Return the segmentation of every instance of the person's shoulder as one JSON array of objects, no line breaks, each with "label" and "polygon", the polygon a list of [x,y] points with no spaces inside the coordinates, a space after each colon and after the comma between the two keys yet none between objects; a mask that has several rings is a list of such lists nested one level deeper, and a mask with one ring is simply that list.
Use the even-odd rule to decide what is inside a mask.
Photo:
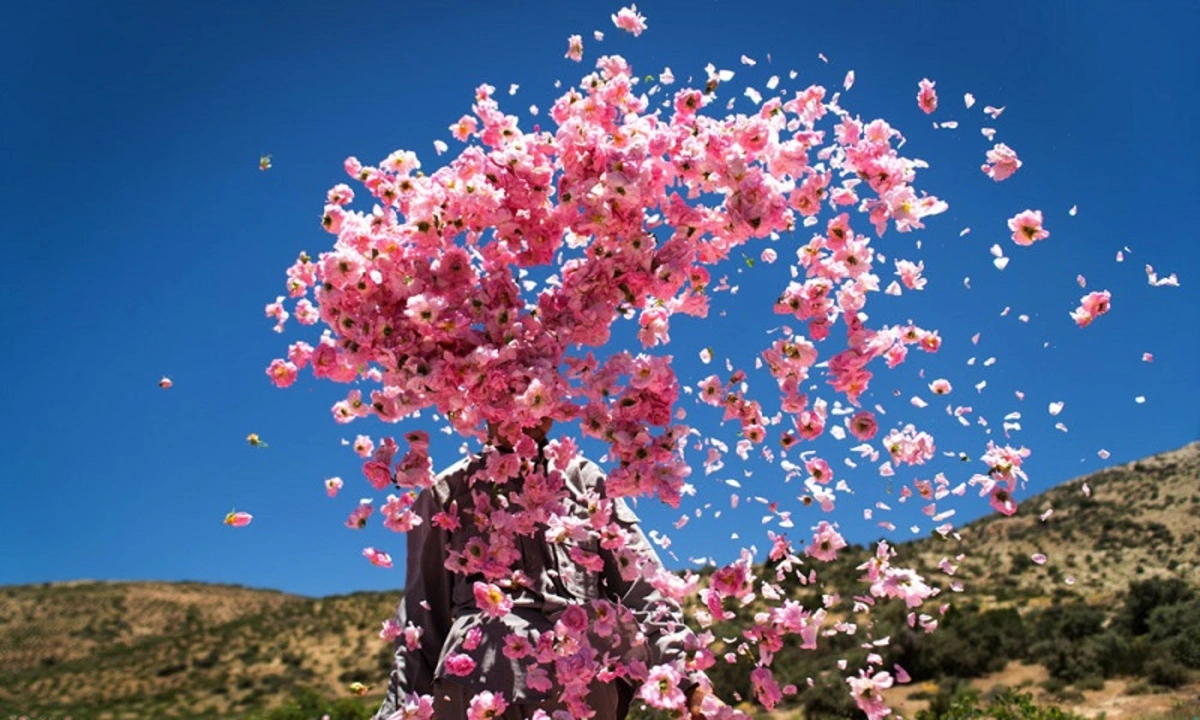
[{"label": "person's shoulder", "polygon": [[467,455],[437,474],[432,485],[422,491],[421,495],[435,501],[440,505],[444,506],[453,498],[457,497],[468,484],[468,480],[473,462],[478,459],[473,456]]},{"label": "person's shoulder", "polygon": [[577,453],[568,464],[565,473],[568,477],[575,478],[583,490],[596,488],[602,491],[605,479],[605,473],[599,464]]}]

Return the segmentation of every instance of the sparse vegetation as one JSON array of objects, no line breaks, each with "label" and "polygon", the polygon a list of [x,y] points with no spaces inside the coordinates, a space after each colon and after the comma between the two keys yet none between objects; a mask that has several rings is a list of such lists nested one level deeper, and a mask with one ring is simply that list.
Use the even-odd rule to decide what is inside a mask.
[{"label": "sparse vegetation", "polygon": [[[1015,518],[989,517],[960,529],[962,543],[928,539],[900,546],[900,563],[913,565],[944,592],[921,612],[935,614],[938,602],[951,604],[932,635],[908,624],[907,609],[894,603],[875,607],[876,626],[870,638],[840,634],[822,639],[822,651],[802,651],[790,637],[773,659],[777,677],[798,687],[775,718],[859,718],[833,660],[844,657],[850,671],[865,664],[867,639],[891,638],[879,649],[888,667],[897,662],[925,689],[926,720],[1068,720],[1072,716],[1019,693],[980,695],[966,682],[1016,662],[1044,667],[1043,699],[1075,701],[1120,679],[1128,692],[1160,697],[1184,687],[1191,697],[1200,674],[1200,538],[1200,517],[1191,503],[1200,473],[1200,443],[1143,462],[1140,474],[1129,466],[1107,470],[1087,478],[1093,494],[1086,498],[1077,479],[1027,501]],[[0,718],[24,714],[43,718],[221,720],[315,720],[327,712],[333,720],[362,720],[377,707],[390,669],[391,650],[377,635],[380,622],[391,615],[399,593],[361,593],[313,600],[260,589],[185,583],[72,583],[0,588]],[[803,585],[788,575],[781,590],[811,608],[821,605],[821,592],[857,593],[858,567],[873,549],[854,545],[842,551],[840,561],[819,567],[821,587]],[[753,651],[731,665],[719,660],[709,673],[724,697],[752,697],[749,674],[759,657]],[[713,627],[717,638],[738,638],[759,604],[734,609],[741,619]],[[953,579],[936,569],[939,561],[965,554]],[[372,688],[364,699],[350,696],[346,685],[357,680]],[[1056,511],[1048,523],[1039,522],[1038,515],[1050,506]],[[1150,501],[1151,485],[1172,502]],[[1041,567],[1030,559],[1037,551],[1050,557]],[[963,594],[948,591],[950,580],[963,582]]]}]

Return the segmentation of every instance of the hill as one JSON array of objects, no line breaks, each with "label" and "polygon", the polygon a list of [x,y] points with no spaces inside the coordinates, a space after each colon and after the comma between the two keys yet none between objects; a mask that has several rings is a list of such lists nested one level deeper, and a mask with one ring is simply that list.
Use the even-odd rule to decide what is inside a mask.
[{"label": "hill", "polygon": [[[348,698],[347,684],[357,681],[373,686],[362,707],[375,706],[390,666],[390,648],[377,637],[381,621],[392,613],[397,594],[367,592],[316,599],[242,587],[194,583],[80,582],[0,587],[0,716],[22,714],[107,720],[149,718],[231,718],[277,706],[306,687],[325,697]],[[1200,559],[1200,443],[1067,482],[1025,503],[1017,517],[987,517],[960,529],[961,540],[924,539],[901,546],[901,556],[930,571],[943,557],[967,554],[956,577],[967,589],[953,601],[975,613],[1012,611],[1021,616],[1057,607],[1106,607],[1096,631],[1112,624],[1128,596],[1130,583],[1157,578],[1197,578]],[[952,642],[968,621],[947,618],[946,628],[925,640],[896,636],[906,662],[927,663],[932,652],[918,643]],[[853,547],[828,577],[849,577],[867,549]],[[722,674],[718,681],[743,690],[740,671]],[[1039,552],[1049,556],[1045,566],[1037,566],[1029,557]],[[1038,516],[1051,507],[1054,513],[1043,523]]]}]

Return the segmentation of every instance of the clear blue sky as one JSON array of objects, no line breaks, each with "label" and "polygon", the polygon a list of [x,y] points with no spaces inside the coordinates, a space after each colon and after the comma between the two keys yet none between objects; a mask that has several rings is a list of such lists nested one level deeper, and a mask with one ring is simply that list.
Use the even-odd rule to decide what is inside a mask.
[{"label": "clear blue sky", "polygon": [[[501,104],[531,128],[528,106],[550,107],[555,79],[574,83],[601,53],[624,54],[642,77],[669,65],[682,82],[711,62],[737,72],[730,88],[763,87],[773,73],[794,91],[814,81],[838,90],[847,69],[858,78],[842,104],[865,117],[884,116],[908,135],[904,154],[929,161],[919,186],[949,201],[952,209],[915,234],[888,233],[876,246],[889,256],[924,260],[930,287],[922,294],[871,298],[873,323],[912,320],[939,329],[946,344],[936,357],[915,352],[898,371],[879,370],[866,405],[885,404],[884,429],[909,420],[934,433],[940,448],[979,455],[989,436],[951,422],[917,376],[946,377],[956,386],[948,401],[975,407],[998,433],[1004,414],[1021,411],[1031,484],[1021,498],[1106,464],[1095,453],[1106,447],[1118,463],[1181,445],[1200,436],[1196,374],[1200,299],[1196,219],[1200,50],[1191,35],[1200,22],[1197,2],[1116,3],[646,2],[649,30],[636,40],[611,26],[615,3],[321,3],[24,3],[8,9],[0,77],[5,279],[1,309],[0,584],[76,579],[185,579],[246,584],[315,595],[402,586],[403,539],[375,523],[360,533],[340,526],[359,497],[375,497],[341,438],[408,429],[334,423],[328,409],[343,389],[305,377],[287,392],[271,387],[263,368],[304,332],[275,335],[261,307],[284,291],[284,270],[302,248],[316,255],[332,242],[317,224],[327,188],[345,179],[341,161],[350,154],[374,163],[396,148],[416,149],[428,169],[439,164],[431,146],[464,111],[481,81],[498,86]],[[739,295],[720,295],[710,321],[680,320],[672,333],[679,377],[693,383],[708,373],[696,353],[710,344],[742,365],[769,343],[770,301],[787,282],[786,264],[728,267]],[[730,511],[726,477],[741,479],[745,492],[798,505],[773,466],[728,458],[726,470],[705,478],[695,452],[697,494],[683,509],[714,503],[702,519],[671,535],[679,568],[693,555],[732,561],[740,544],[765,544],[760,505]],[[894,500],[869,464],[852,472],[840,463],[849,444],[826,439],[815,446],[859,492],[833,515],[853,541],[907,537],[913,513],[890,513],[899,530],[890,534],[861,519],[861,505]],[[978,128],[992,125],[1026,163],[1013,179],[997,185],[978,171],[987,148]],[[1113,312],[1082,331],[1066,316],[1082,294],[1075,275],[1113,293]],[[1051,238],[1030,249],[1012,245],[1004,220],[1026,207],[1043,209]],[[942,107],[930,120],[916,108],[917,82],[935,79]],[[702,431],[733,439],[714,410],[685,405]],[[922,469],[963,481],[982,464],[945,460]],[[369,544],[393,552],[397,570],[372,568],[358,553]],[[641,503],[647,526],[667,530],[680,513]],[[1149,288],[1145,263],[1181,278],[1182,288]],[[248,528],[231,529],[220,522],[234,506],[257,516]],[[572,33],[585,35],[584,65],[562,58]],[[795,507],[796,539],[824,516]],[[988,248],[998,241],[1013,260],[1006,271],[993,269]],[[347,480],[339,499],[326,498],[321,481],[335,474]],[[987,510],[982,499],[960,501],[960,521]],[[453,461],[457,440],[434,447],[439,466]],[[988,103],[1008,108],[994,123],[980,112]],[[243,438],[258,432],[271,447],[255,451]],[[771,378],[760,373],[752,386],[769,398]],[[931,120],[961,122],[957,130],[930,128]],[[796,238],[773,245],[787,261]],[[258,171],[261,153],[274,155],[274,169]],[[923,411],[907,403],[918,392],[931,402]],[[1046,413],[1050,401],[1066,402],[1058,419]],[[164,373],[177,383],[169,392],[156,387]],[[965,91],[980,101],[971,112],[962,107]]]}]

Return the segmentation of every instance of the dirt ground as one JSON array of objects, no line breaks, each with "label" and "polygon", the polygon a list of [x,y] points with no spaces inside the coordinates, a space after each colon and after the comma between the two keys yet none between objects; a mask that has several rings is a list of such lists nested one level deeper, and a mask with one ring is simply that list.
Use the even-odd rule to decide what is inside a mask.
[{"label": "dirt ground", "polygon": [[[1200,698],[1200,684],[1193,684],[1170,694],[1153,694],[1131,695],[1125,694],[1130,682],[1124,679],[1114,679],[1106,682],[1102,690],[1084,692],[1084,701],[1077,703],[1057,703],[1064,709],[1091,718],[1103,717],[1107,720],[1143,720],[1167,713],[1183,698]],[[1037,685],[1049,677],[1044,667],[1011,662],[1003,671],[973,680],[971,684],[985,693],[999,686],[1031,689],[1037,698],[1046,699]],[[891,688],[885,694],[896,715],[910,720],[917,711],[927,706],[926,701],[910,698],[915,692],[936,690],[935,683],[927,682]]]}]

